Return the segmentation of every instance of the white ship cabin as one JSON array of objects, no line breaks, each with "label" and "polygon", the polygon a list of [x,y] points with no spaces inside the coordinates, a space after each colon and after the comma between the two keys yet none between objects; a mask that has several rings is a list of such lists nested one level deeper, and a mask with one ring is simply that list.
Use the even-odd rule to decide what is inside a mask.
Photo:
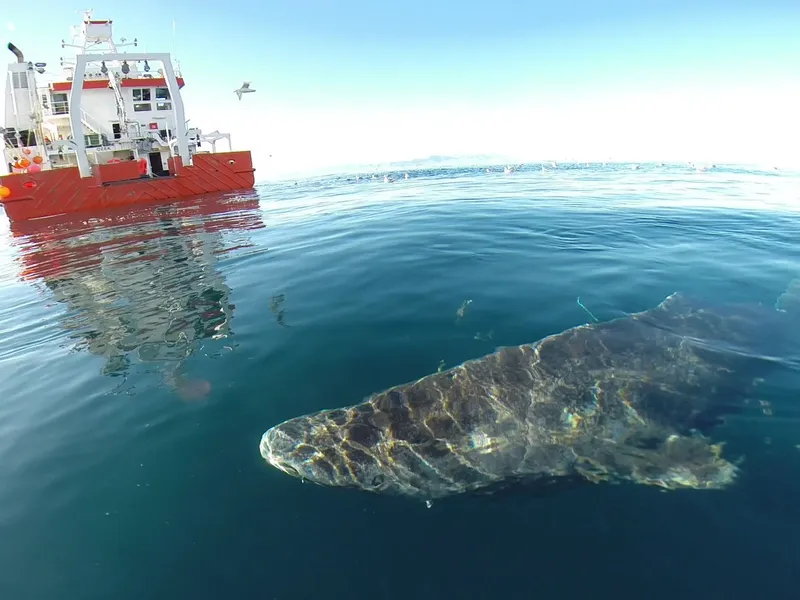
[{"label": "white ship cabin", "polygon": [[167,175],[168,157],[180,155],[185,165],[191,164],[191,157],[207,141],[212,148],[220,138],[226,137],[230,148],[230,135],[215,132],[206,138],[198,128],[187,128],[179,91],[185,82],[168,54],[127,53],[120,50],[125,46],[137,46],[137,41],[114,43],[112,35],[112,20],[93,20],[87,11],[80,29],[73,28],[73,43],[62,42],[62,47],[79,49],[72,58],[61,58],[62,75],[48,75],[45,63],[27,61],[23,52],[12,44],[7,45],[17,60],[8,65],[3,136],[5,162],[9,173],[33,172],[66,167],[78,167],[84,177],[91,176],[91,165],[138,159],[142,175],[153,176]]}]

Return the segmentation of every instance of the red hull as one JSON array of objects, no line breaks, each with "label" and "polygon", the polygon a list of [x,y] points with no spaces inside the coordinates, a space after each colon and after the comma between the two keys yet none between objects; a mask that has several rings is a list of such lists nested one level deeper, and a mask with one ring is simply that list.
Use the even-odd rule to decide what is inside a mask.
[{"label": "red hull", "polygon": [[2,177],[0,183],[12,192],[7,198],[0,200],[10,221],[20,221],[54,215],[99,210],[160,201],[186,198],[212,192],[225,192],[252,189],[254,185],[254,173],[250,151],[237,152],[203,153],[194,155],[192,166],[183,166],[179,160],[170,159],[170,176],[120,179],[120,173],[131,171],[126,164],[95,166],[93,177],[81,178],[77,167],[56,169],[29,174],[16,174]]}]

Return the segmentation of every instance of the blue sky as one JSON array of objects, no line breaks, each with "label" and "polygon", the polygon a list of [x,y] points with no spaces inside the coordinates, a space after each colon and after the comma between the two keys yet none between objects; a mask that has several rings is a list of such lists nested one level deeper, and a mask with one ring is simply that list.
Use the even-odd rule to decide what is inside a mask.
[{"label": "blue sky", "polygon": [[[175,49],[187,82],[184,96],[193,126],[232,132],[234,145],[253,149],[261,176],[318,170],[349,163],[367,164],[439,154],[498,153],[526,159],[608,159],[800,163],[800,1],[627,1],[558,3],[551,1],[460,2],[347,0],[241,1],[228,3],[178,0],[170,3],[143,1],[136,3],[92,2],[95,18],[114,18],[117,36],[138,37],[146,51],[173,51],[172,20],[176,23]],[[33,59],[57,64],[61,41],[79,21],[81,5],[51,0],[34,3],[7,3],[3,10],[3,46],[11,39]],[[258,91],[239,102],[231,91],[247,78]]]}]

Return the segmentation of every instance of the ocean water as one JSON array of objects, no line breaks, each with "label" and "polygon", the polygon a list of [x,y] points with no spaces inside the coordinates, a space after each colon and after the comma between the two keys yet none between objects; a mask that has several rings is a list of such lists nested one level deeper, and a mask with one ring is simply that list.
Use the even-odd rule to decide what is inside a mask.
[{"label": "ocean water", "polygon": [[745,456],[739,479],[726,491],[667,491],[633,484],[589,485],[546,495],[517,490],[487,496],[467,495],[426,503],[304,483],[267,466],[258,452],[262,432],[285,419],[317,410],[354,404],[371,394],[510,345],[526,343],[594,319],[605,320],[653,307],[679,289],[721,304],[732,302],[774,303],[800,273],[800,175],[720,166],[702,174],[682,165],[541,168],[534,164],[509,175],[481,168],[414,171],[392,183],[346,176],[261,185],[252,196],[219,196],[122,212],[0,226],[0,599],[261,599],[626,598],[797,598],[800,590],[800,360],[788,355],[742,411],[711,433],[730,456]]}]

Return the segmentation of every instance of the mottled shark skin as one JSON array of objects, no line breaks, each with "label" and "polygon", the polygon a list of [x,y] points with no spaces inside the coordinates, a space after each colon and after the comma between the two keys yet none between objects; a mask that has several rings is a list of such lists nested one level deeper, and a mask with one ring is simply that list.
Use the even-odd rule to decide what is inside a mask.
[{"label": "mottled shark skin", "polygon": [[713,444],[703,434],[724,414],[738,410],[755,377],[775,365],[764,352],[780,350],[797,315],[758,306],[714,308],[675,293],[651,310],[610,321],[575,327],[531,344],[501,348],[497,352],[373,395],[359,405],[296,417],[267,430],[259,446],[264,460],[285,473],[315,483],[431,500],[510,482],[580,478],[593,482],[625,480],[668,488],[721,489],[734,482],[738,467],[721,456],[721,444]]}]

